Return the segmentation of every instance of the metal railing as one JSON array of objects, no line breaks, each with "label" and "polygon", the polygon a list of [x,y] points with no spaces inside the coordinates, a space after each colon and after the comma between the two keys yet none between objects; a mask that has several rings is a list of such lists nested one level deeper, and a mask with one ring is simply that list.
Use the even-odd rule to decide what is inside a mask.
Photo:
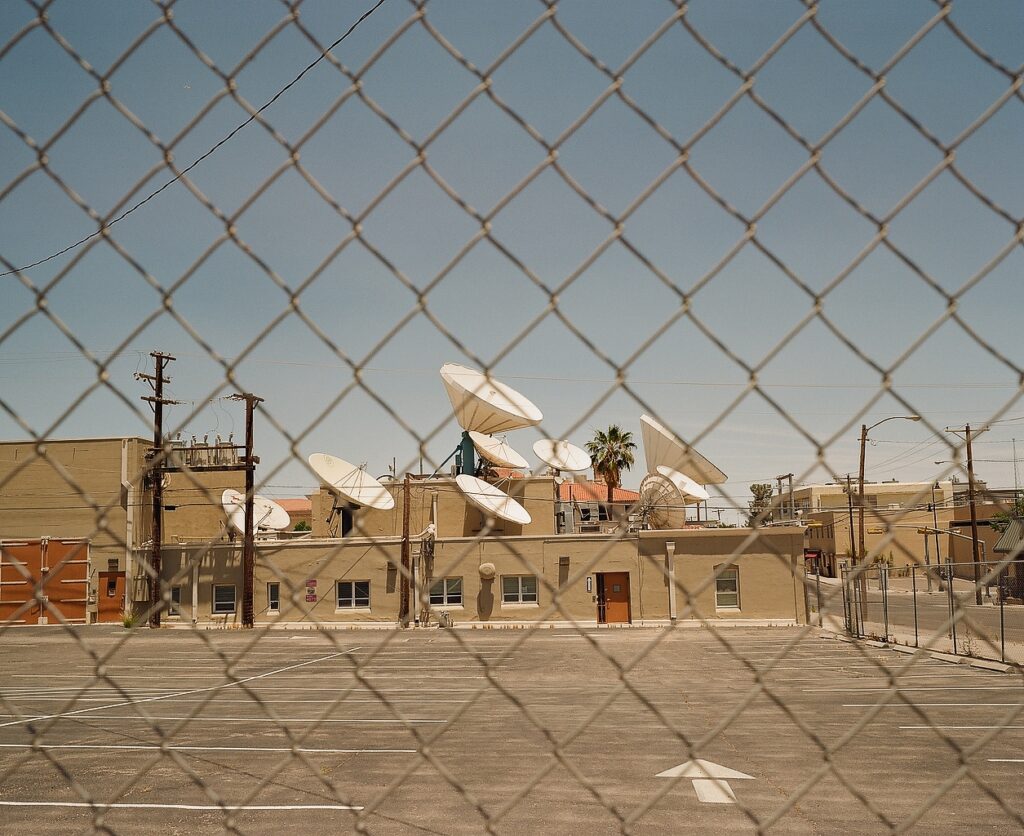
[{"label": "metal railing", "polygon": [[[870,638],[892,643],[1020,664],[1024,662],[1024,572],[1020,563],[984,565],[982,573],[983,604],[975,604],[974,564],[945,562],[936,566],[908,566],[896,568],[878,565],[859,570],[844,569],[842,575],[842,617],[845,630],[855,637]],[[820,579],[812,574],[808,577],[811,584],[817,582],[815,611],[821,613],[828,611],[829,603],[821,593]]]}]

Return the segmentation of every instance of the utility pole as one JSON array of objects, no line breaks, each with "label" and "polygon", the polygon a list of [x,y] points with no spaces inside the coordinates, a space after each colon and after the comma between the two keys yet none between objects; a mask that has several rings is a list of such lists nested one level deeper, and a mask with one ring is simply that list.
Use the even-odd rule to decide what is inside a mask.
[{"label": "utility pole", "polygon": [[785,519],[785,504],[783,500],[782,481],[786,476],[780,475],[775,477],[777,485],[777,493],[779,500],[779,516]]},{"label": "utility pole", "polygon": [[972,444],[972,432],[971,427],[968,423],[962,430],[947,428],[947,432],[964,435],[966,442],[966,448],[968,472],[968,498],[971,522],[972,557],[976,604],[982,606],[982,594],[980,584],[981,572],[975,494],[975,481],[973,465]]},{"label": "utility pole", "polygon": [[255,466],[259,460],[254,454],[254,409],[263,399],[250,393],[232,396],[234,399],[244,401],[246,410],[245,417],[245,506],[242,563],[243,573],[242,616],[243,627],[250,628],[254,627],[254,585],[255,563],[254,514],[254,486]]},{"label": "utility pole", "polygon": [[154,439],[148,476],[152,487],[153,498],[152,513],[152,542],[150,562],[150,608],[149,627],[158,629],[161,624],[161,612],[163,607],[161,581],[162,514],[163,510],[163,466],[167,462],[163,436],[163,405],[177,403],[163,398],[163,385],[171,381],[163,375],[166,364],[175,360],[173,356],[160,352],[151,352],[150,356],[154,358],[155,371],[153,375],[137,374],[136,378],[149,382],[155,394],[141,398],[151,404],[154,412]]},{"label": "utility pole", "polygon": [[790,515],[789,519],[792,521],[796,519],[796,512],[793,491],[793,473],[787,474],[788,484],[788,496]]}]

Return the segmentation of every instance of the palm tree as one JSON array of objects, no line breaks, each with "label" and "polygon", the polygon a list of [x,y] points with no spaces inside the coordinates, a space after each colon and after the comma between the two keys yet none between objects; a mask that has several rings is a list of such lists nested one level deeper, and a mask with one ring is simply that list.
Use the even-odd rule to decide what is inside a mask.
[{"label": "palm tree", "polygon": [[610,504],[613,499],[613,489],[621,484],[620,479],[622,471],[630,470],[634,462],[633,452],[637,446],[632,440],[632,432],[623,431],[618,425],[610,425],[606,431],[595,430],[594,438],[586,443],[586,448],[592,459],[595,478],[601,478],[607,484],[607,500]]}]

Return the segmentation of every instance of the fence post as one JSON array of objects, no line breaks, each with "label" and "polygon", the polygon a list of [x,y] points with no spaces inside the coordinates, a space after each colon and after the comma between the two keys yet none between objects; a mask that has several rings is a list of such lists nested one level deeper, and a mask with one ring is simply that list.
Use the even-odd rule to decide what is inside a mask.
[{"label": "fence post", "polygon": [[887,644],[889,640],[888,599],[888,575],[889,569],[888,565],[879,565],[879,584],[882,594],[883,619],[884,625],[884,640]]},{"label": "fence post", "polygon": [[946,567],[946,575],[950,624],[950,633],[952,641],[954,655],[957,654],[957,637],[956,633],[955,604],[954,585],[953,581],[954,577],[954,571],[952,563],[947,560]]},{"label": "fence post", "polygon": [[998,586],[999,603],[1000,613],[1000,638],[1001,662],[1005,663],[1005,633],[1004,610],[1004,602],[1007,579],[1003,575],[1008,571],[1008,567],[1003,567],[1000,571]]},{"label": "fence post", "polygon": [[849,634],[853,632],[853,622],[850,595],[850,574],[844,569],[840,569],[840,577],[843,582],[843,620],[846,625],[846,630]]},{"label": "fence post", "polygon": [[916,567],[911,566],[912,591],[912,595],[914,622],[915,648],[919,646],[919,635],[918,612],[917,600],[916,577]]},{"label": "fence post", "polygon": [[820,585],[820,567],[816,561],[815,568],[815,581],[818,621],[819,628],[823,627],[823,620],[821,596]]}]

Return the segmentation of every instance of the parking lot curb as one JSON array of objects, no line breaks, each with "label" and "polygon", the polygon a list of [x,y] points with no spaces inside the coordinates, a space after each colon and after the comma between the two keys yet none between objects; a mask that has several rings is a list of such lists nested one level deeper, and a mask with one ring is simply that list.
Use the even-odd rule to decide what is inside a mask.
[{"label": "parking lot curb", "polygon": [[996,661],[980,659],[972,659],[969,663],[971,667],[1005,673],[1009,672],[1012,667],[1011,665]]},{"label": "parking lot curb", "polygon": [[967,657],[963,657],[955,655],[938,652],[931,652],[930,655],[932,659],[943,661],[954,664],[958,664],[962,662],[967,661]]}]

